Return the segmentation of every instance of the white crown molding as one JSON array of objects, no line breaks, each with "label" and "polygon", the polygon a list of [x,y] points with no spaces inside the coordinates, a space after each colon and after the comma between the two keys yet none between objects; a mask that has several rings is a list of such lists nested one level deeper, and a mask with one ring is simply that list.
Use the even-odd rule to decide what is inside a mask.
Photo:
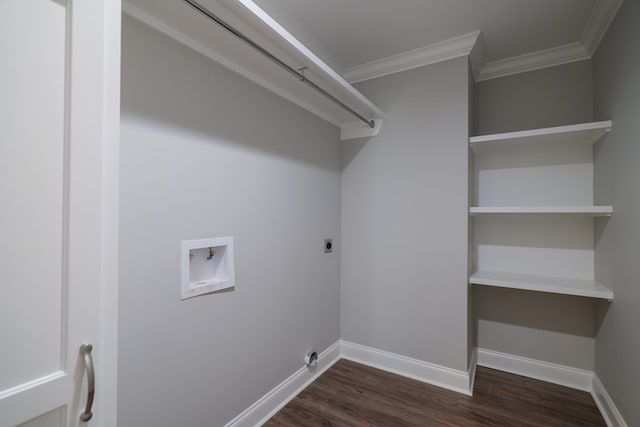
[{"label": "white crown molding", "polygon": [[476,81],[483,81],[536,70],[590,59],[610,26],[624,0],[598,0],[582,35],[581,41],[486,63],[483,58],[483,50],[482,33],[478,31],[420,48],[345,69],[345,79],[351,84],[447,60],[466,55],[470,56],[471,68]]},{"label": "white crown molding", "polygon": [[517,74],[589,59],[590,55],[581,44],[576,42],[569,44],[496,61],[489,62],[485,64],[476,80],[481,81]]},{"label": "white crown molding", "polygon": [[389,372],[420,381],[471,396],[469,372],[461,371],[423,361],[365,346],[341,340],[341,352],[342,358]]},{"label": "white crown molding", "polygon": [[589,21],[581,38],[581,43],[590,56],[594,54],[599,45],[621,6],[624,0],[599,0],[595,6]]},{"label": "white crown molding", "polygon": [[225,425],[225,427],[250,427],[263,425],[267,421],[310,384],[340,359],[340,340],[318,355],[317,367],[312,368],[302,367],[288,378],[266,394],[252,405],[232,420]]},{"label": "white crown molding", "polygon": [[479,348],[477,350],[477,365],[499,370],[556,384],[588,392],[592,391],[593,376],[593,372],[571,367],[528,358],[520,356]]},{"label": "white crown molding", "polygon": [[440,62],[459,57],[469,55],[476,44],[480,35],[480,30],[467,34],[420,48],[352,67],[346,69],[344,77],[351,84],[408,70],[415,68]]},{"label": "white crown molding", "polygon": [[562,46],[486,63],[477,77],[475,81],[482,81],[570,63],[585,60],[591,58],[612,22],[624,0],[598,0],[582,35],[580,41]]},{"label": "white crown molding", "polygon": [[604,419],[608,427],[626,427],[628,426],[610,396],[597,376],[598,375],[594,375],[593,380],[592,390],[591,394]]},{"label": "white crown molding", "polygon": [[469,57],[471,66],[471,70],[475,81],[477,80],[481,72],[484,65],[484,48],[483,37],[482,32],[479,32],[477,41],[472,48]]}]

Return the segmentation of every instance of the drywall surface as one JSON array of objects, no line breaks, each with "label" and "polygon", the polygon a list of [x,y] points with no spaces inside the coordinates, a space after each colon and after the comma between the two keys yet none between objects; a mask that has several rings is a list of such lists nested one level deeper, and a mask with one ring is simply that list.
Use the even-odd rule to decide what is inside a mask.
[{"label": "drywall surface", "polygon": [[[118,425],[124,427],[187,426],[222,426],[303,366],[303,357],[309,349],[324,350],[339,339],[340,181],[339,130],[125,15],[123,24],[120,258],[120,289]],[[232,290],[180,301],[180,241],[221,236],[235,236],[236,287]],[[323,252],[324,238],[334,238],[333,254]]]},{"label": "drywall surface", "polygon": [[553,295],[537,292],[479,286],[475,285],[473,295],[474,308],[477,321],[477,344],[479,348],[495,351],[592,371],[594,364],[594,302],[587,298],[562,295]]},{"label": "drywall surface", "polygon": [[640,85],[637,80],[640,75],[640,53],[637,48],[629,48],[640,40],[640,2],[626,0],[594,57],[594,100],[596,120],[612,119],[613,123],[612,132],[595,148],[595,198],[597,203],[612,203],[614,208],[614,215],[606,222],[599,223],[596,229],[596,277],[614,290],[614,301],[610,304],[602,303],[598,305],[598,330],[596,338],[596,373],[623,416],[628,426],[640,426],[640,407],[638,403],[638,385],[640,381],[640,309],[640,265],[637,258],[640,253],[640,227],[638,223],[640,216],[640,169],[637,164],[640,159]]},{"label": "drywall surface", "polygon": [[463,371],[467,370],[467,322],[468,128],[468,66],[466,57],[368,81],[356,86],[388,115],[379,137],[344,142],[342,148],[342,251],[341,281],[342,285],[341,316],[341,337],[349,341]]},{"label": "drywall surface", "polygon": [[[474,286],[473,303],[476,319],[476,346],[482,348],[587,370],[594,370],[595,334],[595,303],[593,299],[478,286]],[[593,279],[594,263],[593,240],[593,218],[524,215],[513,217],[502,216],[475,217],[475,232],[476,263],[483,268],[541,274],[541,270],[548,274]],[[593,121],[591,61],[575,63],[477,83],[475,95],[476,130],[478,134],[488,134]],[[594,201],[591,185],[593,178],[592,154],[590,146],[578,151],[554,150],[551,159],[545,147],[534,147],[529,150],[508,150],[475,157],[476,163],[475,202],[485,205],[590,204]],[[532,179],[522,180],[523,174],[531,173]]]},{"label": "drywall surface", "polygon": [[574,63],[476,83],[475,112],[475,135],[482,135],[588,122],[592,120],[593,108],[591,62],[590,60]]}]

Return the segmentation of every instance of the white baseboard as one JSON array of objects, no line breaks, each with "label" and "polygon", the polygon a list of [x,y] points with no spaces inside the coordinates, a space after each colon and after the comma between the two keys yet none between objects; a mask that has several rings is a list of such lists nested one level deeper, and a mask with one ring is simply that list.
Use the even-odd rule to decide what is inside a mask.
[{"label": "white baseboard", "polygon": [[593,377],[592,389],[591,393],[595,402],[609,427],[627,427],[626,423],[609,395],[597,376],[596,374]]},{"label": "white baseboard", "polygon": [[478,365],[548,382],[584,391],[591,392],[594,376],[593,372],[566,366],[509,354],[478,348],[477,351],[477,363]]},{"label": "white baseboard", "polygon": [[473,376],[475,372],[475,360],[471,363],[468,372],[460,371],[357,344],[339,340],[319,355],[317,368],[312,372],[304,366],[228,423],[224,427],[250,427],[262,425],[317,378],[339,360],[343,358],[427,383],[465,394],[471,395]]},{"label": "white baseboard", "polygon": [[340,359],[340,342],[338,341],[319,354],[316,367],[312,370],[304,366],[261,398],[231,421],[224,426],[226,427],[250,427],[259,426],[263,424],[274,415],[311,383]]},{"label": "white baseboard", "polygon": [[471,396],[469,373],[452,369],[438,365],[380,350],[345,341],[341,341],[341,352],[342,358],[400,375]]},{"label": "white baseboard", "polygon": [[225,427],[250,427],[262,425],[311,383],[340,359],[342,358],[468,395],[472,394],[475,378],[476,366],[482,366],[516,374],[590,392],[609,427],[628,427],[620,413],[597,377],[593,372],[485,349],[474,349],[467,372],[457,370],[373,348],[341,340],[335,343],[319,355],[317,368],[311,371],[304,366],[228,423]]}]

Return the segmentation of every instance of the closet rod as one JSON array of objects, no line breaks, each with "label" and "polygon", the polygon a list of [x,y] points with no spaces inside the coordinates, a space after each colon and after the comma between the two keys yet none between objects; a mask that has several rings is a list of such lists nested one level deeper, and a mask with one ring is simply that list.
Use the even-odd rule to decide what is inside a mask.
[{"label": "closet rod", "polygon": [[201,13],[256,50],[288,72],[296,77],[300,81],[306,84],[356,117],[367,124],[371,128],[375,128],[375,121],[367,119],[338,99],[305,77],[303,73],[294,69],[236,29],[209,10],[194,0],[182,0]]}]

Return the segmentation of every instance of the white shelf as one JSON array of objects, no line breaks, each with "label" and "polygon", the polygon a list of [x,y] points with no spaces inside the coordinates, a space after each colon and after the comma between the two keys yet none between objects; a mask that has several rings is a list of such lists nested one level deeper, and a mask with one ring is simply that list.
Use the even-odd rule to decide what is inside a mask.
[{"label": "white shelf", "polygon": [[469,279],[470,284],[491,286],[551,293],[580,296],[604,299],[609,300],[613,300],[613,292],[609,289],[601,284],[592,280],[577,279],[571,278],[530,275],[507,272],[489,271],[476,271]]},{"label": "white shelf", "polygon": [[576,214],[598,216],[611,216],[613,212],[612,206],[499,206],[495,207],[470,207],[470,215],[489,214]]},{"label": "white shelf", "polygon": [[385,114],[279,23],[251,0],[226,1],[218,0],[206,1],[207,8],[290,66],[295,68],[306,67],[304,73],[307,78],[368,119],[374,119],[377,125],[373,129],[318,93],[212,22],[182,1],[125,0],[123,4],[124,12],[171,37],[215,61],[342,129],[342,139],[376,135]]},{"label": "white shelf", "polygon": [[495,146],[497,145],[504,146],[520,144],[532,144],[551,143],[555,144],[570,143],[594,144],[596,142],[611,129],[612,123],[611,121],[596,122],[521,131],[471,137],[469,141],[474,151],[481,147]]}]

